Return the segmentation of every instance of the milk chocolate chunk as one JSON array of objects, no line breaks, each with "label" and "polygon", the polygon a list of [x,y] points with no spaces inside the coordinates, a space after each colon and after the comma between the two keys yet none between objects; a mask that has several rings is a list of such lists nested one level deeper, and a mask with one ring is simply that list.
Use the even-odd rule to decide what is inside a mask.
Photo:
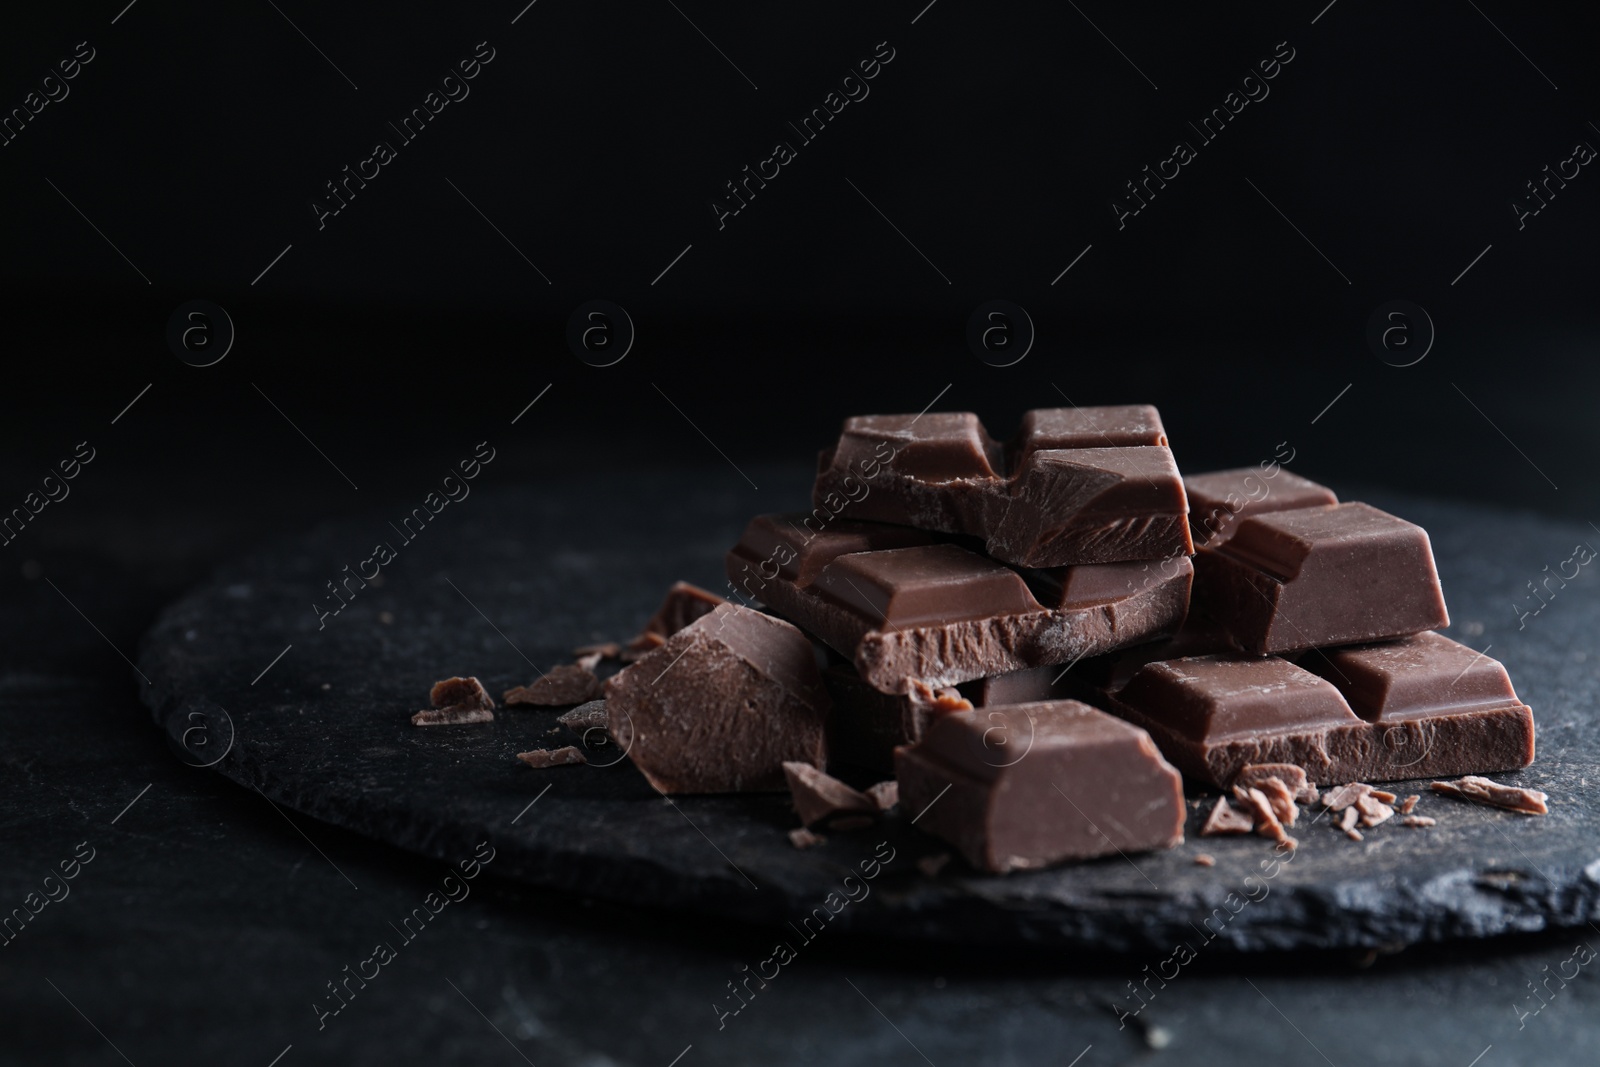
[{"label": "milk chocolate chunk", "polygon": [[904,811],[918,813],[916,826],[949,842],[977,869],[995,872],[1040,868],[1068,860],[1172,846],[1181,841],[1185,811],[1180,778],[1143,731],[1076,701],[1054,701],[944,714],[930,722],[920,743],[896,751],[896,771]]},{"label": "milk chocolate chunk", "polygon": [[1155,410],[1145,405],[1108,408],[1040,409],[1025,417],[1022,431],[1003,453],[972,413],[866,416],[847,419],[837,446],[822,455],[812,497],[820,512],[981,538],[989,555],[1017,566],[1048,567],[1167,557],[1192,553],[1184,489]]},{"label": "milk chocolate chunk", "polygon": [[1194,601],[1196,613],[1213,622],[1240,649],[1257,655],[1406,636],[1448,625],[1448,617],[1427,534],[1422,528],[1362,503],[1347,503],[1246,516],[1226,540],[1201,548],[1195,560]]},{"label": "milk chocolate chunk", "polygon": [[1081,656],[1154,639],[1175,631],[1186,613],[1191,566],[1182,556],[1158,566],[1118,565],[1107,576],[1027,575],[953,544],[904,544],[904,533],[894,527],[837,520],[809,537],[792,517],[769,515],[754,519],[726,561],[730,579],[852,661],[864,681],[885,693],[906,693],[916,679],[936,688],[1011,671],[1069,662]]},{"label": "milk chocolate chunk", "polygon": [[786,790],[783,763],[794,760],[821,767],[825,758],[824,726],[832,705],[820,677],[810,641],[791,624],[738,605],[726,604],[699,618],[606,683],[607,731],[653,786],[662,793],[712,793]]},{"label": "milk chocolate chunk", "polygon": [[876,813],[879,809],[873,799],[836,778],[825,773],[809,763],[790,761],[782,765],[797,814],[806,828],[813,828],[841,815]]},{"label": "milk chocolate chunk", "polygon": [[1247,467],[1184,477],[1192,539],[1196,547],[1221,542],[1231,535],[1238,522],[1246,516],[1338,503],[1337,497],[1331,489],[1278,467],[1270,474],[1261,468]]},{"label": "milk chocolate chunk", "polygon": [[599,697],[601,690],[600,680],[591,670],[576,664],[557,665],[527,686],[517,686],[503,693],[503,701],[508,705],[560,706],[581,704]]},{"label": "milk chocolate chunk", "polygon": [[1351,776],[1379,780],[1472,774],[1519,769],[1532,763],[1535,747],[1535,729],[1531,710],[1519,700],[1503,665],[1478,651],[1435,633],[1425,633],[1392,642],[1323,650],[1322,654],[1303,657],[1300,664],[1337,686],[1357,716],[1371,724],[1374,737],[1368,767],[1353,769]]},{"label": "milk chocolate chunk", "polygon": [[1285,660],[1216,655],[1153,662],[1142,667],[1108,704],[1115,713],[1149,731],[1168,758],[1190,777],[1219,787],[1231,782],[1248,764],[1289,763],[1302,768],[1310,779],[1321,782],[1350,780],[1343,768],[1357,764],[1368,742],[1367,726],[1353,713],[1333,684]]}]

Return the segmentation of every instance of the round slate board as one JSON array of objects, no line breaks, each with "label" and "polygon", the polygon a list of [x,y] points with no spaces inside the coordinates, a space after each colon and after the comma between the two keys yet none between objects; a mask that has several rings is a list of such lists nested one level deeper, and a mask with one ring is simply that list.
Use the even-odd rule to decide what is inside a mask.
[{"label": "round slate board", "polygon": [[[513,754],[554,742],[555,710],[502,708],[491,725],[419,729],[408,722],[436,678],[476,673],[494,693],[529,680],[585,642],[632,636],[675,578],[720,588],[722,555],[757,504],[722,471],[602,476],[498,494],[485,485],[444,509],[408,544],[398,533],[399,512],[338,522],[234,564],[166,610],[143,641],[140,660],[148,702],[182,760],[214,769],[291,810],[442,860],[466,859],[481,840],[493,842],[495,874],[574,893],[773,924],[794,948],[825,925],[896,936],[990,945],[1163,952],[1209,944],[1244,950],[1379,946],[1574,925],[1600,916],[1600,815],[1586,782],[1600,779],[1595,670],[1600,661],[1600,586],[1589,565],[1564,587],[1551,580],[1540,612],[1525,583],[1561,570],[1578,543],[1600,539],[1588,525],[1371,493],[1362,497],[1430,529],[1458,638],[1503,660],[1538,722],[1538,759],[1530,770],[1497,778],[1548,791],[1551,815],[1529,818],[1427,795],[1423,783],[1396,791],[1425,793],[1418,811],[1439,819],[1430,831],[1382,825],[1357,844],[1322,824],[1296,829],[1303,847],[1278,865],[1265,838],[1198,838],[1202,807],[1191,810],[1187,842],[1174,849],[1003,877],[977,875],[955,860],[930,879],[914,861],[947,851],[900,816],[801,852],[786,837],[796,823],[785,795],[659,798],[628,764],[529,770]],[[354,569],[385,541],[398,555],[337,614],[319,620],[314,604],[333,605],[326,583]],[[791,470],[786,484],[805,487],[805,471]]]}]

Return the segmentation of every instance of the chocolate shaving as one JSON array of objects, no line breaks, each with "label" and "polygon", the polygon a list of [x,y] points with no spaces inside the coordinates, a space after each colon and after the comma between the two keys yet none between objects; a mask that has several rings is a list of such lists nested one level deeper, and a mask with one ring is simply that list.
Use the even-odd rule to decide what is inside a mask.
[{"label": "chocolate shaving", "polygon": [[558,749],[537,749],[517,754],[517,759],[536,769],[546,769],[551,767],[586,763],[587,761],[581,750],[573,746],[566,746]]},{"label": "chocolate shaving", "polygon": [[1345,810],[1359,810],[1361,814],[1361,825],[1370,828],[1380,824],[1391,818],[1395,813],[1394,809],[1387,804],[1379,800],[1376,793],[1369,793],[1358,798],[1355,803],[1354,808]]},{"label": "chocolate shaving", "polygon": [[1276,776],[1268,776],[1253,788],[1259,788],[1267,797],[1273,808],[1275,816],[1286,827],[1294,826],[1299,813],[1295,803],[1295,791]]},{"label": "chocolate shaving", "polygon": [[1194,864],[1206,867],[1214,867],[1216,862],[1214,857],[1205,853],[1200,853],[1195,855],[1194,860]]},{"label": "chocolate shaving", "polygon": [[502,694],[506,705],[560,706],[581,704],[601,696],[602,684],[591,670],[578,665],[558,665],[528,686],[518,686]]},{"label": "chocolate shaving", "polygon": [[921,857],[916,861],[916,865],[925,876],[931,878],[935,878],[951,859],[951,853],[942,852]]},{"label": "chocolate shaving", "polygon": [[1416,828],[1427,828],[1436,825],[1436,820],[1431,817],[1415,815],[1406,815],[1401,818],[1401,823],[1403,826]]},{"label": "chocolate shaving", "polygon": [[1200,831],[1201,836],[1211,836],[1229,834],[1249,834],[1254,828],[1253,821],[1249,815],[1239,811],[1232,806],[1225,796],[1217,800]]},{"label": "chocolate shaving", "polygon": [[411,721],[414,726],[458,725],[489,722],[494,720],[493,711],[481,707],[449,706],[418,711],[412,715]]},{"label": "chocolate shaving", "polygon": [[1547,794],[1541,791],[1501,784],[1480,776],[1467,776],[1452,782],[1434,781],[1430,786],[1432,791],[1497,807],[1527,815],[1543,815],[1548,813]]},{"label": "chocolate shaving", "polygon": [[794,847],[798,849],[807,849],[824,843],[826,839],[808,829],[802,827],[793,829],[788,832],[789,839]]},{"label": "chocolate shaving", "polygon": [[877,783],[865,790],[866,795],[874,801],[880,811],[887,811],[893,808],[898,804],[899,796],[898,782],[893,779]]},{"label": "chocolate shaving", "polygon": [[1402,815],[1408,815],[1414,810],[1417,804],[1420,799],[1420,795],[1413,794],[1405,797],[1397,807],[1397,812]]},{"label": "chocolate shaving", "polygon": [[462,677],[458,676],[435,682],[430,691],[430,703],[435,708],[458,707],[474,707],[492,709],[496,706],[492,699],[476,677]]},{"label": "chocolate shaving", "polygon": [[606,702],[602,699],[586,702],[564,713],[557,718],[558,723],[580,734],[585,734],[593,728],[605,729],[607,722]]},{"label": "chocolate shaving", "polygon": [[1311,803],[1317,800],[1316,788],[1310,784],[1304,768],[1288,763],[1249,764],[1241,768],[1231,784],[1248,787],[1258,787],[1269,778],[1276,778],[1289,789],[1295,800]]},{"label": "chocolate shaving", "polygon": [[[836,816],[879,811],[878,805],[872,798],[807,763],[789,760],[781,765],[797,812],[806,828],[813,827]],[[838,820],[833,825],[841,827],[843,820]]]},{"label": "chocolate shaving", "polygon": [[1351,783],[1325,793],[1321,796],[1321,802],[1324,806],[1333,811],[1341,811],[1353,804],[1360,798],[1372,792],[1372,787],[1363,783]]},{"label": "chocolate shaving", "polygon": [[1241,801],[1255,815],[1255,829],[1258,834],[1271,838],[1278,844],[1294,849],[1299,845],[1295,838],[1287,834],[1282,824],[1276,815],[1270,800],[1259,788],[1248,788],[1236,786],[1233,791],[1235,797]]}]

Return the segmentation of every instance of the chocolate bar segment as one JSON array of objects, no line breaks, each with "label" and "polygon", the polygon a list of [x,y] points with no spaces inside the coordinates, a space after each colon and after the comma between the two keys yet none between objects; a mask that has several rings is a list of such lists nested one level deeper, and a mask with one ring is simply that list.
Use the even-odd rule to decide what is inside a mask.
[{"label": "chocolate bar segment", "polygon": [[916,825],[954,845],[974,868],[994,872],[1039,868],[1065,861],[1172,846],[1181,841],[1185,810],[1180,777],[1144,732],[1077,701],[1054,701],[950,713],[933,719],[920,743],[897,750],[896,767],[902,811],[916,813]]},{"label": "chocolate bar segment", "polygon": [[1184,481],[1189,507],[1189,518],[1193,542],[1197,547],[1226,540],[1243,516],[1339,503],[1337,496],[1327,487],[1273,465],[1273,471],[1249,467],[1185,476]]},{"label": "chocolate bar segment", "polygon": [[[886,693],[906,693],[917,679],[935,688],[1006,672],[1071,661],[1076,658],[1174,633],[1186,614],[1191,568],[1186,557],[1163,561],[1159,566],[1120,569],[1104,580],[1084,579],[1095,595],[1054,605],[1040,602],[1020,573],[952,544],[862,549],[896,528],[837,520],[808,540],[788,517],[769,515],[756,518],[727,558],[729,579],[851,660],[865,682]],[[1077,588],[1078,579],[1059,575],[1033,581],[1043,591]]]},{"label": "chocolate bar segment", "polygon": [[607,732],[657,790],[663,793],[712,793],[786,790],[785,761],[822,766],[825,758],[825,722],[832,705],[819,675],[810,641],[792,624],[731,603],[717,607],[668,638],[664,644],[606,682]]},{"label": "chocolate bar segment", "polygon": [[1440,634],[1426,633],[1392,642],[1325,650],[1302,658],[1302,665],[1337,686],[1355,713],[1371,725],[1370,769],[1352,772],[1350,779],[1391,780],[1401,778],[1439,777],[1513,770],[1531,765],[1536,747],[1532,711],[1517,697],[1503,664]]},{"label": "chocolate bar segment", "polygon": [[1239,522],[1230,538],[1202,548],[1195,559],[1194,606],[1198,617],[1215,625],[1238,649],[1258,655],[1400,637],[1449,625],[1428,536],[1422,528],[1360,502],[1251,515]]},{"label": "chocolate bar segment", "polygon": [[1051,567],[1186,555],[1192,552],[1184,489],[1155,409],[1145,405],[1104,408],[1043,409],[1028,413],[1019,434],[1003,452],[971,413],[855,417],[846,421],[837,446],[821,455],[812,497],[820,510],[850,518],[902,524],[925,530],[979,537],[990,555],[1016,566]]}]

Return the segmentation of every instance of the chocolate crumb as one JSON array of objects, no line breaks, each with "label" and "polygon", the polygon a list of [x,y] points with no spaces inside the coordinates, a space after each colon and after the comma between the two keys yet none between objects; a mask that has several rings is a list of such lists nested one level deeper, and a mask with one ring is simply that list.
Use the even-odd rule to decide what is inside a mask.
[{"label": "chocolate crumb", "polygon": [[586,734],[589,730],[597,728],[604,730],[607,724],[606,702],[602,699],[586,702],[564,713],[557,718],[558,723],[580,734]]},{"label": "chocolate crumb", "polygon": [[1343,809],[1343,814],[1338,828],[1344,832],[1351,840],[1360,841],[1364,839],[1362,834],[1355,828],[1360,812],[1352,806]]},{"label": "chocolate crumb", "polygon": [[1309,803],[1315,802],[1318,798],[1315,788],[1309,781],[1304,769],[1294,764],[1284,763],[1249,764],[1241,768],[1231,784],[1258,787],[1269,778],[1277,778],[1291,793],[1294,800]]},{"label": "chocolate crumb", "polygon": [[1354,809],[1345,810],[1359,810],[1361,814],[1361,824],[1369,828],[1379,825],[1395,815],[1395,811],[1392,807],[1378,799],[1377,793],[1373,792],[1356,799]]},{"label": "chocolate crumb", "polygon": [[1325,793],[1321,796],[1321,802],[1324,806],[1333,811],[1341,811],[1353,804],[1360,798],[1372,792],[1372,787],[1363,783],[1351,783]]},{"label": "chocolate crumb", "polygon": [[1272,838],[1276,843],[1293,849],[1297,848],[1298,842],[1287,833],[1277,816],[1270,801],[1260,788],[1235,786],[1233,791],[1236,798],[1240,800],[1255,815],[1255,829],[1259,835]]},{"label": "chocolate crumb", "polygon": [[796,809],[804,826],[813,827],[835,816],[856,813],[871,813],[879,810],[877,803],[870,797],[808,763],[789,760],[781,765]]},{"label": "chocolate crumb", "polygon": [[495,718],[493,712],[486,708],[455,705],[418,711],[412,715],[411,722],[415,726],[457,725],[490,722]]},{"label": "chocolate crumb", "polygon": [[824,843],[826,839],[808,829],[802,827],[793,829],[788,832],[788,836],[793,846],[798,849],[807,849]]},{"label": "chocolate crumb", "polygon": [[1249,815],[1234,808],[1226,797],[1221,797],[1216,802],[1200,831],[1201,836],[1211,836],[1227,834],[1248,834],[1254,829],[1253,821]]},{"label": "chocolate crumb", "polygon": [[1548,813],[1547,794],[1541,791],[1501,784],[1480,776],[1467,776],[1453,782],[1435,781],[1430,786],[1432,791],[1474,801],[1527,815],[1543,815]]},{"label": "chocolate crumb", "polygon": [[874,801],[880,811],[887,811],[895,807],[898,803],[898,782],[893,779],[877,783],[865,790],[866,795]]},{"label": "chocolate crumb", "polygon": [[1298,810],[1295,803],[1295,791],[1276,776],[1269,776],[1259,782],[1257,786],[1267,797],[1273,808],[1275,816],[1286,827],[1294,827],[1298,814]]},{"label": "chocolate crumb", "polygon": [[917,867],[926,877],[935,878],[951,859],[951,853],[942,852],[919,858],[916,862]]},{"label": "chocolate crumb", "polygon": [[1406,815],[1410,814],[1415,808],[1420,799],[1420,795],[1413,794],[1405,797],[1396,808],[1399,814]]},{"label": "chocolate crumb", "polygon": [[573,746],[566,746],[558,749],[537,749],[517,754],[517,759],[536,769],[545,769],[557,766],[580,764],[587,762],[581,750]]},{"label": "chocolate crumb", "polygon": [[558,665],[528,686],[519,686],[505,692],[502,697],[507,705],[561,706],[581,704],[601,696],[602,687],[600,681],[591,670],[578,665]]},{"label": "chocolate crumb", "polygon": [[1427,828],[1436,825],[1436,819],[1431,817],[1415,815],[1406,815],[1401,818],[1401,823],[1403,826],[1416,828]]},{"label": "chocolate crumb", "polygon": [[1209,854],[1203,853],[1195,854],[1194,860],[1194,864],[1206,867],[1214,867],[1216,862],[1214,857]]},{"label": "chocolate crumb", "polygon": [[496,706],[490,696],[476,677],[462,677],[458,676],[435,682],[430,691],[430,703],[435,709],[456,706],[492,709]]}]

